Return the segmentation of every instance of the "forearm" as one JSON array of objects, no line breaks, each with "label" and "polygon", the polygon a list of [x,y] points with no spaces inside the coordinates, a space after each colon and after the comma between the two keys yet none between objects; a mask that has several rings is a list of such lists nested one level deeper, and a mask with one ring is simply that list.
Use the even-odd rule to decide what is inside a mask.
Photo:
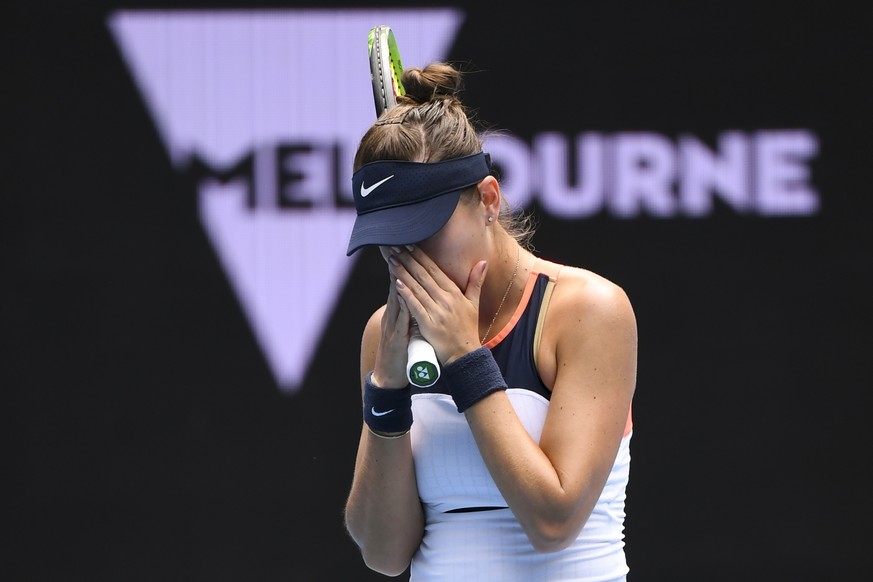
[{"label": "forearm", "polygon": [[505,380],[490,350],[481,347],[444,366],[443,375],[458,410],[465,415],[482,457],[496,485],[527,533],[534,547],[553,546],[551,527],[543,527],[555,523],[567,523],[566,494],[556,471],[547,457],[526,431],[507,395]]},{"label": "forearm", "polygon": [[364,561],[371,569],[390,575],[398,575],[407,568],[422,539],[424,530],[424,517],[417,490],[411,449],[408,434],[397,439],[385,439],[374,435],[365,427],[362,433],[351,490],[345,510],[346,526],[352,538],[361,550]]},{"label": "forearm", "polygon": [[590,474],[584,480],[573,476],[570,471],[562,471],[543,449],[527,433],[505,393],[499,392],[490,395],[464,412],[483,459],[495,483],[535,548],[540,551],[558,551],[573,541],[587,520],[601,492],[605,480]]}]

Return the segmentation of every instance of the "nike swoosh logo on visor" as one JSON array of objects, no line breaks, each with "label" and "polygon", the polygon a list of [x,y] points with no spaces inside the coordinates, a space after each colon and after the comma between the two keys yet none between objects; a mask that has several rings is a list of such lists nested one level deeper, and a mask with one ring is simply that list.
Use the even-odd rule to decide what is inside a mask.
[{"label": "nike swoosh logo on visor", "polygon": [[362,182],[360,190],[360,195],[362,198],[366,197],[381,185],[390,179],[394,177],[394,175],[391,175],[377,182],[369,187],[365,187]]},{"label": "nike swoosh logo on visor", "polygon": [[371,412],[373,415],[378,417],[386,415],[394,411],[396,409],[390,409],[386,411],[382,412],[380,412],[376,411],[375,407],[371,407]]}]

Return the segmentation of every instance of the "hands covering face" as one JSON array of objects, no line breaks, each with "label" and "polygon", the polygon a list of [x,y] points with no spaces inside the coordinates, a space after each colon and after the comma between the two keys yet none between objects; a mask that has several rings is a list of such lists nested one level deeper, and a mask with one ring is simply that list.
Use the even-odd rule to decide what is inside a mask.
[{"label": "hands covering face", "polygon": [[382,321],[382,336],[376,366],[376,376],[380,382],[392,381],[387,386],[406,386],[405,369],[411,319],[415,318],[423,337],[431,343],[442,365],[447,365],[462,355],[479,348],[479,298],[487,267],[486,261],[478,261],[470,271],[465,291],[461,290],[420,247],[410,245],[403,247],[379,247],[388,265],[391,284],[388,299]]}]

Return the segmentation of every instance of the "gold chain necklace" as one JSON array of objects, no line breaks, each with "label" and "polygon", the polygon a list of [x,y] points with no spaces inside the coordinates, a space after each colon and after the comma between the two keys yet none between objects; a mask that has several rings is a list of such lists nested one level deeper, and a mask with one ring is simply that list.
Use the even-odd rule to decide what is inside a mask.
[{"label": "gold chain necklace", "polygon": [[516,278],[520,262],[520,255],[521,247],[519,244],[518,249],[517,258],[513,273],[511,278],[502,298],[497,310],[494,315],[485,333],[480,341],[480,344],[484,345],[487,338],[502,308],[510,290]]}]

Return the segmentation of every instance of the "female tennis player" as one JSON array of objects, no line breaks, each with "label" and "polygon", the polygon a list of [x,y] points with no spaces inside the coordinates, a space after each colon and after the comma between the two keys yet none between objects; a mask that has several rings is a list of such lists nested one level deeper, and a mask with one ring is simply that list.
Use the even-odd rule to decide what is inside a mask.
[{"label": "female tennis player", "polygon": [[[637,328],[631,303],[621,287],[591,271],[546,260],[532,252],[530,216],[510,210],[483,146],[486,137],[460,100],[462,73],[447,63],[436,63],[403,71],[404,95],[367,130],[355,155],[353,185],[357,215],[347,254],[375,245],[386,262],[388,285],[387,302],[372,315],[363,331],[360,359],[363,421],[352,484],[345,509],[345,524],[369,568],[393,577],[408,571],[416,582],[469,580],[530,581],[621,581],[628,575],[624,535],[625,503],[630,464],[631,410],[637,371]],[[427,389],[408,385],[406,366],[411,325],[434,347],[442,371],[439,380]]]}]

